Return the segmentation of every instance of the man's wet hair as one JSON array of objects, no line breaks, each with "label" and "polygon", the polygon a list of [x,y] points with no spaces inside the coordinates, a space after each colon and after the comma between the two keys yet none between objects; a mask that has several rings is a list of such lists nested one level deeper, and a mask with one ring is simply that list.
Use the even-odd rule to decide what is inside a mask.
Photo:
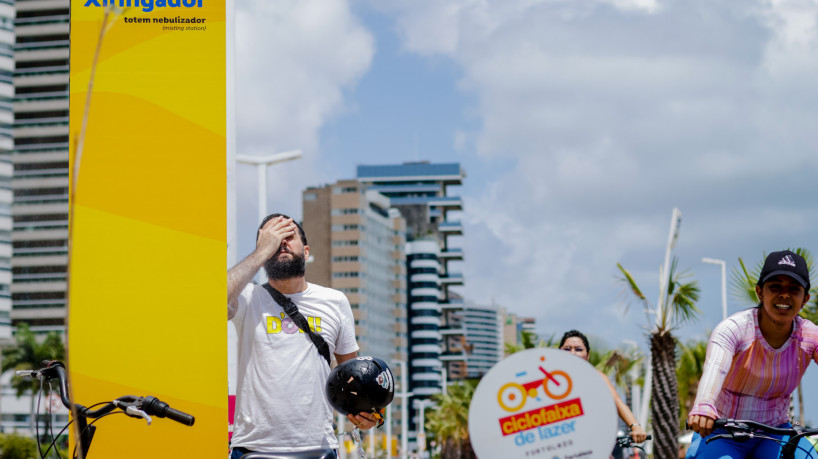
[{"label": "man's wet hair", "polygon": [[[256,242],[259,236],[258,230],[261,230],[267,222],[274,218],[278,217],[282,217],[288,219],[292,217],[279,213],[274,213],[264,218],[258,228],[256,235]],[[308,244],[305,232],[300,224],[293,219],[293,223],[297,226],[300,236],[303,246],[307,246]]]},{"label": "man's wet hair", "polygon": [[561,348],[569,338],[575,337],[580,338],[585,346],[588,353],[590,353],[590,349],[589,342],[586,336],[582,333],[574,329],[573,329],[566,332],[562,337],[559,347]]}]

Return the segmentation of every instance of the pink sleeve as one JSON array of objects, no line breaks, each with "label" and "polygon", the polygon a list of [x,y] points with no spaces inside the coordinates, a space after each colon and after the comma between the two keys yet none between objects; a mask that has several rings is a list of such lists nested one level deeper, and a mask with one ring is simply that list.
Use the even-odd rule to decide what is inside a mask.
[{"label": "pink sleeve", "polygon": [[699,383],[696,400],[689,415],[702,415],[716,420],[719,416],[715,403],[732,364],[732,360],[738,349],[740,341],[740,331],[738,325],[733,320],[729,319],[720,323],[712,333],[709,342],[702,376]]}]

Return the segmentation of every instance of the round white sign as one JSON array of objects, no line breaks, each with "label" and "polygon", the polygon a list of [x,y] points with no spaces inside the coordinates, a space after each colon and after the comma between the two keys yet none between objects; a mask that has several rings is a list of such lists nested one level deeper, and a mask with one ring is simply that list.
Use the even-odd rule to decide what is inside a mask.
[{"label": "round white sign", "polygon": [[537,348],[516,353],[498,363],[484,376],[476,389],[470,405],[469,430],[472,445],[478,458],[604,459],[609,458],[617,437],[617,413],[612,395],[603,375],[587,362],[567,352],[555,349]]}]

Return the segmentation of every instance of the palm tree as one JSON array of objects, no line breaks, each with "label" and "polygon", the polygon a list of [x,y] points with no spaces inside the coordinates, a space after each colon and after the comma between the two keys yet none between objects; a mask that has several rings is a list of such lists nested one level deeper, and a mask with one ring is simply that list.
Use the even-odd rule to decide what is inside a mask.
[{"label": "palm tree", "polygon": [[468,428],[469,407],[477,384],[477,380],[466,380],[449,386],[446,394],[436,394],[431,398],[436,402],[436,406],[426,412],[426,429],[434,434],[441,447],[441,459],[477,459],[471,445]]},{"label": "palm tree", "polygon": [[686,413],[689,413],[693,406],[699,382],[703,373],[703,368],[706,355],[707,344],[707,340],[692,340],[685,343],[678,343],[678,349],[679,359],[676,368],[676,374],[678,385],[679,402],[682,409],[679,418],[679,424],[680,428],[684,425],[686,418]]},{"label": "palm tree", "polygon": [[[647,313],[649,330],[652,368],[652,385],[651,414],[655,448],[655,457],[670,458],[678,456],[679,412],[678,389],[675,368],[676,339],[671,332],[683,323],[694,320],[700,312],[695,304],[699,297],[700,290],[696,281],[683,282],[688,276],[684,271],[678,272],[677,267],[678,261],[675,257],[671,265],[666,291],[662,291],[663,307],[655,323]],[[633,294],[646,312],[650,311],[648,301],[629,272],[618,262],[617,266],[623,275],[621,279],[629,292]]]},{"label": "palm tree", "polygon": [[[740,268],[733,268],[731,275],[731,290],[733,298],[749,307],[753,307],[759,305],[759,299],[756,293],[755,287],[767,255],[764,252],[762,257],[752,270],[748,270],[742,258],[738,259]],[[806,248],[795,248],[790,250],[801,256],[806,261],[808,270],[810,274],[810,282],[811,288],[809,292],[812,300],[803,307],[799,314],[803,318],[818,324],[818,288],[815,284],[815,279],[813,275],[814,258]],[[800,382],[797,388],[797,395],[799,410],[799,423],[804,426],[803,390]]]},{"label": "palm tree", "polygon": [[[38,340],[36,336],[25,323],[20,323],[17,327],[15,338],[16,345],[5,351],[2,366],[3,373],[9,370],[29,370],[41,368],[43,361],[64,359],[65,350],[62,338],[57,332],[51,332],[42,340]],[[28,392],[32,394],[31,405],[30,428],[33,433],[36,420],[35,408],[33,395],[39,390],[41,384],[37,381],[14,376],[10,383],[15,389],[18,398]]]},{"label": "palm tree", "polygon": [[505,355],[507,356],[520,351],[537,347],[552,347],[559,343],[558,342],[553,334],[544,340],[536,341],[537,334],[523,330],[521,333],[520,343],[505,343]]},{"label": "palm tree", "polygon": [[612,379],[614,386],[624,389],[624,401],[628,406],[632,406],[632,387],[635,382],[641,385],[641,381],[633,381],[631,375],[633,368],[642,363],[643,357],[637,348],[633,347],[628,349],[617,349],[609,350],[601,354],[597,363],[594,364],[593,355],[589,356],[589,361],[601,372]]}]

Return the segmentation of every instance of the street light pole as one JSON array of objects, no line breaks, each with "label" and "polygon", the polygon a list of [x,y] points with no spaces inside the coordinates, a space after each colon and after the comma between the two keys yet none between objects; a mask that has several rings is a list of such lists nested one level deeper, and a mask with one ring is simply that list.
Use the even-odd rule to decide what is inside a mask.
[{"label": "street light pole", "polygon": [[[672,251],[678,238],[680,222],[682,214],[678,208],[673,208],[670,228],[663,269],[660,273],[659,294],[656,311],[656,327],[662,326],[663,308],[667,306],[663,304],[665,292],[670,281],[669,277],[670,259]],[[642,401],[640,405],[641,411],[637,417],[637,421],[647,424],[649,406],[652,388],[652,363],[649,355],[646,361],[646,376],[644,385],[645,389]]]},{"label": "street light pole", "polygon": [[406,362],[401,360],[394,361],[400,369],[401,386],[400,391],[396,396],[401,398],[401,448],[400,455],[401,459],[407,459],[408,455],[408,398],[414,394],[407,391],[408,387],[408,375]]},{"label": "street light pole", "polygon": [[267,203],[266,166],[290,160],[301,158],[302,154],[301,150],[294,150],[261,157],[257,156],[241,155],[236,155],[236,162],[258,166],[258,177],[259,181],[258,192],[258,207],[260,220],[267,216]]},{"label": "street light pole", "polygon": [[[267,174],[266,167],[277,163],[302,158],[302,153],[300,149],[263,156],[236,155],[236,162],[257,166],[258,182],[258,218],[260,223],[267,215]],[[263,269],[260,269],[258,275],[259,283],[263,283]]]},{"label": "street light pole", "polygon": [[420,399],[415,401],[419,411],[420,420],[419,421],[419,427],[417,439],[418,447],[418,451],[420,459],[424,459],[425,457],[426,436],[425,433],[425,418],[424,411],[426,406],[433,404],[432,400],[426,399]]},{"label": "street light pole", "polygon": [[386,459],[392,459],[392,415],[391,404],[386,406]]},{"label": "street light pole", "polygon": [[727,310],[726,287],[726,264],[724,260],[715,259],[707,258],[702,258],[702,262],[720,265],[721,269],[722,308],[723,316],[724,321],[727,317]]}]

